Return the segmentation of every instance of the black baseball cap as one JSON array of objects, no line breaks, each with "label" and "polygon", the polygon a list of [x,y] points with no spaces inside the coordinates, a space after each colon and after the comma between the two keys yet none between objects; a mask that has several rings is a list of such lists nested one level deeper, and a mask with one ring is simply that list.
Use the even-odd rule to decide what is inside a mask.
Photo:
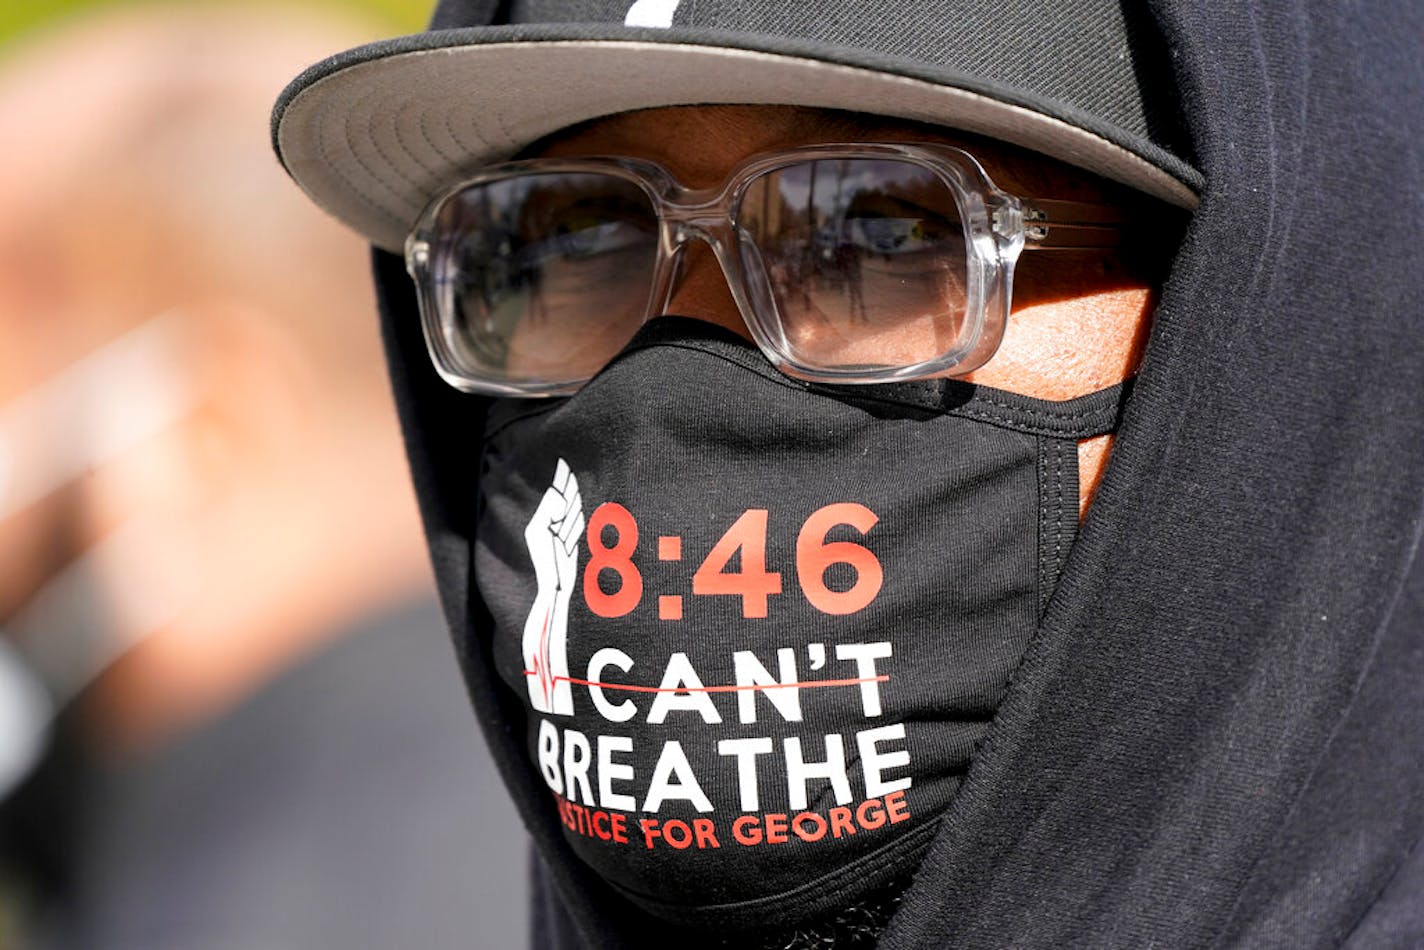
[{"label": "black baseball cap", "polygon": [[271,120],[274,146],[288,172],[316,203],[383,249],[399,250],[421,210],[437,194],[482,166],[505,159],[552,132],[601,116],[660,106],[700,104],[790,104],[874,113],[977,133],[1035,150],[1185,208],[1194,208],[1203,181],[1189,160],[1170,71],[1170,55],[1137,0],[963,0],[935,3],[914,0],[572,0],[442,0],[427,32],[360,46],[312,66],[286,87]]}]

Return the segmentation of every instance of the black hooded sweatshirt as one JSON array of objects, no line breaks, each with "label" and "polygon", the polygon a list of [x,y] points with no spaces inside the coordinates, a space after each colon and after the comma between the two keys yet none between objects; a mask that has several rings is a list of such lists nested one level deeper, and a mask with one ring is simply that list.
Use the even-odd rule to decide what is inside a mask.
[{"label": "black hooded sweatshirt", "polygon": [[[1097,497],[995,720],[879,946],[888,947],[1424,947],[1424,565],[1418,555],[1424,500],[1424,9],[1417,1],[1188,3],[1160,0],[1151,6],[1171,58],[1194,158],[1205,179],[1201,203],[1162,289],[1143,366]],[[527,751],[522,705],[492,670],[488,623],[470,577],[485,401],[453,391],[436,376],[422,341],[413,290],[398,258],[378,252],[375,265],[394,384],[444,604],[475,709],[534,841],[542,871],[535,932],[538,947],[640,947],[695,942],[636,912],[572,856]]]}]

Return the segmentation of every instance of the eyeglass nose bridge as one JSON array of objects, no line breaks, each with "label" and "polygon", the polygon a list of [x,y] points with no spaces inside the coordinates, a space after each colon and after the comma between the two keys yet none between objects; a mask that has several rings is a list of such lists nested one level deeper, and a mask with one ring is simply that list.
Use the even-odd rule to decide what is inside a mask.
[{"label": "eyeglass nose bridge", "polygon": [[659,228],[659,252],[654,275],[654,289],[650,301],[649,318],[666,311],[675,290],[685,251],[690,242],[700,239],[710,247],[735,300],[741,297],[736,275],[728,267],[728,256],[731,252],[733,227],[727,210],[718,204],[709,203],[689,206],[663,205]]}]

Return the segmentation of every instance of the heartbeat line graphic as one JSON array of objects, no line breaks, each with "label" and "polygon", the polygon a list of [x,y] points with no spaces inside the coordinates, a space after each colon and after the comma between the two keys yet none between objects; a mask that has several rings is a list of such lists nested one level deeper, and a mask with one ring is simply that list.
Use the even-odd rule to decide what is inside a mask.
[{"label": "heartbeat line graphic", "polygon": [[531,674],[539,677],[541,687],[546,705],[549,701],[550,694],[557,681],[549,677],[548,663],[549,649],[548,638],[550,617],[546,611],[539,641],[538,652],[534,658],[534,669]]},{"label": "heartbeat line graphic", "polygon": [[[564,676],[553,677],[552,683],[567,682],[571,684],[611,690],[647,693],[718,693],[744,691],[762,691],[772,689],[835,687],[847,687],[873,682],[887,682],[890,676],[883,674],[872,677],[765,684],[661,687],[627,684],[609,683]],[[524,670],[525,677],[541,675],[537,670]]]}]

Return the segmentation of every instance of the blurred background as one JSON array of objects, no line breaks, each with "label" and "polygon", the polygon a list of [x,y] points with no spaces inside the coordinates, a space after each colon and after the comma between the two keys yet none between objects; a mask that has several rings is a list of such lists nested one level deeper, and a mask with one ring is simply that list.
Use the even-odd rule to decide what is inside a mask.
[{"label": "blurred background", "polygon": [[307,64],[364,41],[420,29],[430,4],[390,0],[260,3],[0,0],[0,887],[0,948],[202,948],[520,947],[525,945],[525,842],[471,716],[436,604],[383,369],[365,247],[311,207],[280,170],[268,147],[268,111],[279,90]]}]

